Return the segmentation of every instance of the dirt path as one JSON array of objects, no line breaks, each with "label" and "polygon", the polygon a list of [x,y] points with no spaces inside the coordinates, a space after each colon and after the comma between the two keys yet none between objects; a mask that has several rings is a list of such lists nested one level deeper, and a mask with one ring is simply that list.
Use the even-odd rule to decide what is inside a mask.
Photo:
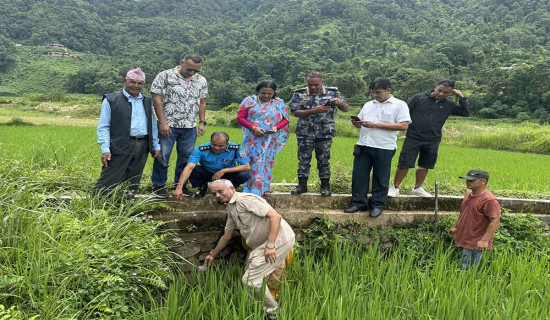
[{"label": "dirt path", "polygon": [[[38,125],[52,125],[75,126],[97,126],[98,119],[90,118],[77,118],[62,116],[37,116],[33,117],[27,116],[17,117],[23,120],[23,121],[32,123]],[[10,116],[0,116],[0,123],[7,123],[14,118]]]}]

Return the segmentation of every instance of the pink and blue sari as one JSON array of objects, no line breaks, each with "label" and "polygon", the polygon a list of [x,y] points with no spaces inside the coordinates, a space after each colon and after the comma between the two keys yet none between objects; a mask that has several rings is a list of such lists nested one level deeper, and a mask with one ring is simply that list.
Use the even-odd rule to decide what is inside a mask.
[{"label": "pink and blue sari", "polygon": [[[243,127],[243,135],[242,146],[247,153],[250,159],[251,171],[251,177],[243,186],[243,192],[253,193],[262,196],[267,192],[271,192],[270,186],[273,179],[272,173],[275,157],[282,149],[288,141],[289,133],[289,127],[288,125],[273,134],[267,134],[259,137],[254,135],[251,130]],[[246,119],[254,125],[267,131],[278,124],[284,118],[288,119],[287,114],[288,110],[286,105],[282,99],[276,98],[266,103],[261,104],[256,96],[249,96],[242,101],[239,110],[248,109],[248,115]]]}]

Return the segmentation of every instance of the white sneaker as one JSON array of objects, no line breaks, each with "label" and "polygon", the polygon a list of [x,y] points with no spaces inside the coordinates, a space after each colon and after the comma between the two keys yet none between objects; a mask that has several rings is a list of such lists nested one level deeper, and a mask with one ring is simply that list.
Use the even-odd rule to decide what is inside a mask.
[{"label": "white sneaker", "polygon": [[432,197],[432,195],[426,191],[423,187],[418,187],[420,188],[413,189],[410,194],[418,197]]},{"label": "white sneaker", "polygon": [[391,185],[388,191],[388,196],[391,197],[398,197],[399,195],[399,188],[394,187],[396,186]]}]

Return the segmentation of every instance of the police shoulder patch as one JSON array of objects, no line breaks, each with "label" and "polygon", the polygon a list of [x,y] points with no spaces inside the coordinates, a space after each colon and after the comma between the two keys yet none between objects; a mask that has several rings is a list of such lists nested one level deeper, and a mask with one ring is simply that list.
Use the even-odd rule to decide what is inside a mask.
[{"label": "police shoulder patch", "polygon": [[303,87],[305,88],[296,89],[292,92],[296,93],[304,93],[306,92],[308,88],[307,87]]},{"label": "police shoulder patch", "polygon": [[206,151],[211,149],[211,147],[209,146],[203,146],[199,147],[199,150],[202,151]]},{"label": "police shoulder patch", "polygon": [[241,152],[239,154],[240,157],[242,158],[246,157],[246,152],[243,150],[241,150]]}]

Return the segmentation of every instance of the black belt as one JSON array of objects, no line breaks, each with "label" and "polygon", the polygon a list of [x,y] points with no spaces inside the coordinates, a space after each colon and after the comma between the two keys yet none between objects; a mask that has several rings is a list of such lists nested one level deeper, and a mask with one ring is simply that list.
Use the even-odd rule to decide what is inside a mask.
[{"label": "black belt", "polygon": [[129,136],[130,141],[131,140],[142,141],[147,139],[148,137],[148,135],[145,135],[141,136]]}]

